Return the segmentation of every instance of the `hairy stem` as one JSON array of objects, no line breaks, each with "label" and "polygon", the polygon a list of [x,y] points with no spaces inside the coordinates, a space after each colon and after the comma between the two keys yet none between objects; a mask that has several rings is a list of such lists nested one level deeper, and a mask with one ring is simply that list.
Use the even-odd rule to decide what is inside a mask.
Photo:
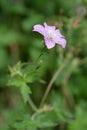
[{"label": "hairy stem", "polygon": [[43,97],[40,104],[40,107],[42,107],[51,89],[54,82],[61,72],[66,65],[66,63],[65,61],[63,65],[62,63],[62,65],[59,69],[59,66],[57,70],[55,73],[49,83]]},{"label": "hairy stem", "polygon": [[69,89],[68,85],[68,81],[71,74],[72,73],[67,73],[67,74],[64,79],[63,81],[62,88],[62,92],[65,98],[66,106],[70,108],[72,111],[73,113],[75,109],[75,102],[73,97]]},{"label": "hairy stem", "polygon": [[29,95],[28,102],[30,105],[33,111],[37,112],[38,109],[37,108],[31,99]]}]

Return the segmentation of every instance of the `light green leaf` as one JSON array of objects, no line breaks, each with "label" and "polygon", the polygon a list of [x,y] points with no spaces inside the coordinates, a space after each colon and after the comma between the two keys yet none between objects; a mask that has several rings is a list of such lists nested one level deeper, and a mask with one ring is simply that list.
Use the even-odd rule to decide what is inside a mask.
[{"label": "light green leaf", "polygon": [[28,100],[29,95],[31,92],[30,88],[29,88],[24,82],[20,88],[20,91],[24,101],[25,104]]},{"label": "light green leaf", "polygon": [[9,86],[20,87],[22,86],[24,82],[22,77],[18,75],[14,75],[16,76],[11,77],[8,82],[8,84]]},{"label": "light green leaf", "polygon": [[57,125],[59,121],[59,120],[56,114],[53,110],[50,111],[42,113],[36,117],[37,124],[38,128],[44,128],[53,127]]}]

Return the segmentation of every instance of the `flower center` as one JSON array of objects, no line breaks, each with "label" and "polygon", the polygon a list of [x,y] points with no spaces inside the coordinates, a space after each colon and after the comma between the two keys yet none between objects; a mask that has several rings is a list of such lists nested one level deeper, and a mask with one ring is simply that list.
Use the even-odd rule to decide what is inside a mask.
[{"label": "flower center", "polygon": [[49,30],[48,33],[47,39],[51,41],[53,40],[53,34],[51,30]]},{"label": "flower center", "polygon": [[47,39],[50,41],[52,41],[53,37],[52,39],[52,36],[48,36]]}]

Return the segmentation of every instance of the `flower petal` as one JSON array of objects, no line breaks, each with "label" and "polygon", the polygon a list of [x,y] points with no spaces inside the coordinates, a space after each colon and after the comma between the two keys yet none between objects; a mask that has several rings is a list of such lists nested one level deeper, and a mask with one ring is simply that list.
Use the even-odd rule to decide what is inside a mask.
[{"label": "flower petal", "polygon": [[45,44],[49,50],[50,49],[53,48],[55,46],[55,42],[51,41],[47,39],[45,39]]},{"label": "flower petal", "polygon": [[55,26],[48,26],[46,22],[44,22],[45,29],[49,29],[47,30],[51,29],[55,30]]},{"label": "flower petal", "polygon": [[59,29],[56,29],[55,32],[57,36],[64,37],[61,33]]},{"label": "flower petal", "polygon": [[66,40],[63,36],[62,38],[58,38],[58,41],[55,43],[61,45],[64,49],[66,45]]},{"label": "flower petal", "polygon": [[53,39],[55,43],[61,45],[64,49],[66,45],[66,39],[65,38],[61,33],[59,29],[57,29],[53,35]]},{"label": "flower petal", "polygon": [[45,31],[45,28],[41,25],[35,25],[33,31],[39,32],[40,34],[44,35]]}]

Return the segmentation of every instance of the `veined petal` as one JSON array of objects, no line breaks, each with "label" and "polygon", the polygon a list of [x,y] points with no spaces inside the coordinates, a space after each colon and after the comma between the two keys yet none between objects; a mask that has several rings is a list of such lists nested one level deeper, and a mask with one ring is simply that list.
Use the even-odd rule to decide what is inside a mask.
[{"label": "veined petal", "polygon": [[45,31],[45,28],[41,25],[35,25],[33,31],[39,32],[40,34],[44,35]]},{"label": "veined petal", "polygon": [[59,29],[56,29],[55,32],[57,36],[64,37],[61,33]]},{"label": "veined petal", "polygon": [[66,45],[66,39],[65,38],[61,33],[59,29],[57,29],[54,34],[53,37],[53,39],[56,44],[60,44],[64,49]]},{"label": "veined petal", "polygon": [[53,48],[55,46],[55,42],[51,41],[47,39],[45,39],[45,44],[49,50],[50,49]]},{"label": "veined petal", "polygon": [[66,46],[66,40],[63,36],[62,38],[58,38],[57,42],[55,43],[61,45],[64,49]]}]

